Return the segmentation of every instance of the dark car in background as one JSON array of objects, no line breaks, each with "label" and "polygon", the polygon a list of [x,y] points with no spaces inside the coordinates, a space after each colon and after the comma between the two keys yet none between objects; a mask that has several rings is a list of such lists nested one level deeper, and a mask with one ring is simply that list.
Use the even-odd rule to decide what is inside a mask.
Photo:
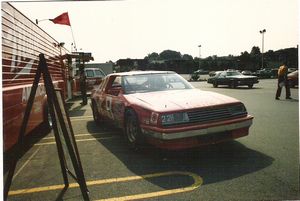
[{"label": "dark car in background", "polygon": [[276,78],[278,77],[277,72],[278,72],[278,68],[271,68],[273,69],[269,68],[268,69],[264,68],[266,69],[262,69],[255,71],[257,72],[252,73],[252,75],[254,75],[258,77],[260,79],[265,79]]},{"label": "dark car in background", "polygon": [[271,69],[262,69],[257,71],[257,76],[260,78],[272,78],[272,76],[273,74]]},{"label": "dark car in background", "polygon": [[292,72],[287,75],[288,79],[288,80],[290,87],[293,87],[298,86],[298,70]]},{"label": "dark car in background", "polygon": [[199,69],[195,71],[190,75],[190,81],[196,81],[200,79],[200,75],[210,74],[209,73],[209,71],[201,69]]},{"label": "dark car in background", "polygon": [[252,88],[254,84],[255,84],[259,82],[257,77],[255,76],[247,76],[237,71],[229,70],[231,71],[223,71],[217,72],[215,76],[213,77],[208,78],[208,83],[213,84],[213,87],[217,87],[220,85],[227,85],[231,88],[235,88],[239,86],[247,86],[250,88]]},{"label": "dark car in background", "polygon": [[243,75],[252,75],[252,72],[248,70],[245,70],[241,72]]}]

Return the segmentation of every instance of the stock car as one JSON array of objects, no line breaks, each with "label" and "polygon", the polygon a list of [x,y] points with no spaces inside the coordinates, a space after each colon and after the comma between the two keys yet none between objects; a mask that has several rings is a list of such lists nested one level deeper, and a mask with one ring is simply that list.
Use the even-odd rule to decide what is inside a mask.
[{"label": "stock car", "polygon": [[162,149],[177,150],[191,148],[209,144],[213,144],[237,138],[248,135],[251,124],[252,126],[253,116],[249,115],[243,103],[234,98],[213,92],[205,91],[195,88],[177,73],[168,71],[133,71],[129,72],[116,73],[106,76],[98,88],[93,90],[91,96],[91,106],[94,120],[97,124],[101,124],[109,122],[119,128],[123,129],[129,148],[134,149],[138,148],[141,144],[148,143]]},{"label": "stock car", "polygon": [[227,85],[231,88],[235,88],[239,86],[247,86],[250,88],[252,88],[254,84],[258,83],[259,82],[257,77],[256,76],[252,76],[244,75],[241,73],[237,71],[232,70],[229,70],[225,71],[219,71],[219,72],[215,74],[215,76],[208,78],[207,83],[213,84],[213,87],[217,87],[220,85]]}]

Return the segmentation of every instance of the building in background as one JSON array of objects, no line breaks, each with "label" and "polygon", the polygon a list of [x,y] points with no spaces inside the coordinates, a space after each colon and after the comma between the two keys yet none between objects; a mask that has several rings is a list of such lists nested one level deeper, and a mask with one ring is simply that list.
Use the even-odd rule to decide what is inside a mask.
[{"label": "building in background", "polygon": [[85,64],[85,67],[86,69],[91,68],[98,68],[103,71],[106,75],[113,73],[113,65],[115,64],[111,63],[88,63],[90,64]]}]

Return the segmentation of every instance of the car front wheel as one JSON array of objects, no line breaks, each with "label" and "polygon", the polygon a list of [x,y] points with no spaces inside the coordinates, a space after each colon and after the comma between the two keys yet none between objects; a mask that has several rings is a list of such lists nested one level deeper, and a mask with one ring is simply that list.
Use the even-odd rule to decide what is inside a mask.
[{"label": "car front wheel", "polygon": [[137,149],[138,147],[138,145],[140,145],[142,141],[142,136],[140,127],[138,119],[136,113],[132,110],[128,110],[126,113],[125,128],[126,140],[130,149]]},{"label": "car front wheel", "polygon": [[237,85],[235,81],[231,81],[229,85],[230,88],[236,88],[237,86]]}]

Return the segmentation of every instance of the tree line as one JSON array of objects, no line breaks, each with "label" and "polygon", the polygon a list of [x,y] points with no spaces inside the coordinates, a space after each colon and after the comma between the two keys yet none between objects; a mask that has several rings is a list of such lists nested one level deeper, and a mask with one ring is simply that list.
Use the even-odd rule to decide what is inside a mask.
[{"label": "tree line", "polygon": [[119,66],[121,71],[126,71],[134,69],[145,70],[169,70],[174,71],[178,73],[191,73],[196,70],[200,69],[208,71],[215,71],[229,69],[245,70],[256,71],[262,68],[262,67],[271,69],[279,67],[283,62],[287,64],[289,68],[298,68],[298,48],[288,48],[275,51],[271,50],[263,54],[263,66],[262,63],[262,54],[259,47],[253,46],[250,52],[244,51],[239,56],[235,56],[231,55],[219,57],[215,55],[204,58],[195,57],[194,59],[191,55],[185,54],[181,54],[180,52],[172,50],[165,50],[160,53],[153,52],[144,57],[144,59],[121,59],[117,61],[117,66]]}]

